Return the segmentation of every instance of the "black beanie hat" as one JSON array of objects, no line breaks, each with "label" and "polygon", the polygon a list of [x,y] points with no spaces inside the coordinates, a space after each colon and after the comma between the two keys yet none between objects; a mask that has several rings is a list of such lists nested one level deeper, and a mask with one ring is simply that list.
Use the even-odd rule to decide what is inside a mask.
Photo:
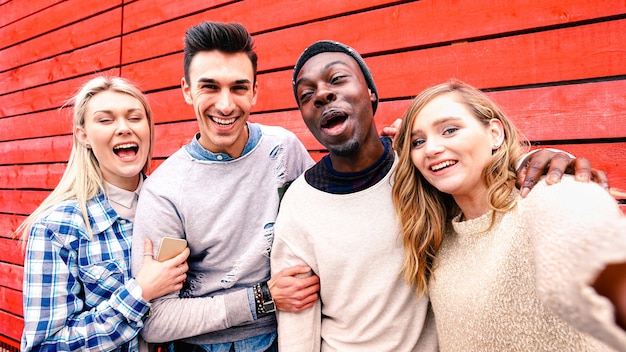
[{"label": "black beanie hat", "polygon": [[311,58],[321,53],[330,52],[338,52],[346,54],[353,58],[358,64],[363,74],[369,89],[376,96],[376,100],[372,102],[373,113],[375,114],[378,103],[378,94],[374,80],[369,69],[360,54],[350,47],[344,44],[334,41],[326,40],[322,40],[314,43],[304,50],[296,62],[292,79],[292,85],[296,102],[299,104],[296,87],[295,85],[298,74],[304,64]]}]

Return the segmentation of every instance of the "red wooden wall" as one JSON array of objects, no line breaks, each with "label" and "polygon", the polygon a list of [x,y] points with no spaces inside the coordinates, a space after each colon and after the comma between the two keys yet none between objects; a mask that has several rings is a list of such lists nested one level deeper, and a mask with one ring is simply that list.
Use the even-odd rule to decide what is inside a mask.
[{"label": "red wooden wall", "polygon": [[189,140],[197,128],[192,109],[184,103],[179,87],[182,70],[182,39],[187,28],[204,20],[242,22],[255,37],[259,61],[260,96],[251,120],[284,126],[295,132],[317,158],[323,150],[303,125],[292,94],[290,79],[297,55],[309,44],[318,39],[333,39],[347,43],[363,54],[377,82],[381,100],[376,118],[381,128],[400,116],[412,97],[427,86],[455,77],[490,91],[490,95],[504,107],[530,139],[543,146],[554,146],[591,159],[593,166],[607,172],[612,186],[626,190],[626,0],[475,0],[469,1],[447,0],[397,1],[387,0],[304,0],[189,0],[185,1],[153,0],[124,1],[120,0],[0,0],[0,344],[16,345],[22,330],[21,288],[23,256],[12,234],[18,223],[38,205],[59,180],[69,154],[71,139],[71,117],[59,107],[85,82],[96,74],[120,75],[137,83],[150,97],[156,116],[155,166]]}]

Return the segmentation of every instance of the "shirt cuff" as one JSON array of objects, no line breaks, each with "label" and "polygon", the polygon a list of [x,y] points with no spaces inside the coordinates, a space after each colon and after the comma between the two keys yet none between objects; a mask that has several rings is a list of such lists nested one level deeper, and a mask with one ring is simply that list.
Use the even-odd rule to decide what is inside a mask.
[{"label": "shirt cuff", "polygon": [[143,299],[142,294],[142,290],[141,288],[134,278],[132,278],[112,296],[111,306],[119,312],[130,321],[140,322],[146,313],[149,311],[150,303]]}]

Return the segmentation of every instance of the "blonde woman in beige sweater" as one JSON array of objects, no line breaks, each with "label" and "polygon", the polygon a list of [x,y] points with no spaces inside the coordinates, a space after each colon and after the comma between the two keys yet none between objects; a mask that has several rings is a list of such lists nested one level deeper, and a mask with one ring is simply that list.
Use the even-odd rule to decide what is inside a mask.
[{"label": "blonde woman in beige sweater", "polygon": [[624,330],[624,298],[626,294],[626,221],[614,199],[597,184],[576,182],[567,176],[559,184],[547,187],[543,181],[524,199],[515,187],[515,164],[523,150],[516,129],[499,108],[480,91],[461,82],[451,81],[428,89],[415,98],[405,115],[397,139],[399,161],[393,188],[393,199],[402,227],[406,258],[403,270],[406,280],[417,288],[419,295],[430,296],[435,316],[441,351],[601,351],[614,349],[626,351],[626,334]]}]

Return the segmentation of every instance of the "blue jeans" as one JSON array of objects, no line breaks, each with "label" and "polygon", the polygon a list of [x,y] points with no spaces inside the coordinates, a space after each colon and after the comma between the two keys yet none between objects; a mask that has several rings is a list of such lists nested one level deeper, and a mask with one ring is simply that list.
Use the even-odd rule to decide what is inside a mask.
[{"label": "blue jeans", "polygon": [[168,351],[171,352],[278,352],[277,338],[274,338],[268,348],[260,350],[248,347],[244,344],[235,343],[231,343],[229,347],[225,344],[220,344],[194,345],[179,341],[172,342],[168,346]]}]

